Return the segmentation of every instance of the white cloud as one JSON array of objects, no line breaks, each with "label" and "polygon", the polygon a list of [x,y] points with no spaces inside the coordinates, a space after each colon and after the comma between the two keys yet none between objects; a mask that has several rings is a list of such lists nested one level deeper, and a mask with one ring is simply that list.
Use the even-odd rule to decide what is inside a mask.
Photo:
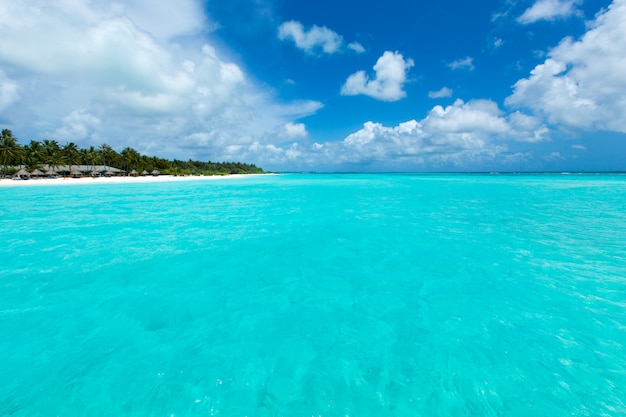
[{"label": "white cloud", "polygon": [[573,149],[586,151],[588,149],[584,146],[579,144],[575,144],[571,146]]},{"label": "white cloud", "polygon": [[462,69],[468,70],[469,71],[473,71],[475,68],[473,62],[473,58],[471,57],[467,57],[465,58],[453,61],[447,64],[447,66],[453,70]]},{"label": "white cloud", "polygon": [[283,133],[286,137],[291,139],[304,138],[308,136],[308,131],[307,133],[306,126],[302,123],[296,123],[288,122],[283,127]]},{"label": "white cloud", "polygon": [[322,103],[315,101],[305,100],[300,101],[294,101],[288,104],[274,105],[267,110],[275,115],[289,117],[300,118],[314,113],[323,107]]},{"label": "white cloud", "polygon": [[388,126],[371,121],[364,123],[362,128],[346,136],[344,140],[309,143],[306,128],[302,123],[286,123],[270,135],[278,139],[276,143],[251,139],[243,136],[238,140],[222,137],[218,131],[208,134],[197,134],[184,140],[190,144],[215,148],[216,155],[223,160],[239,159],[257,163],[262,161],[262,166],[272,169],[303,169],[324,167],[335,169],[357,166],[361,169],[413,169],[472,169],[478,164],[491,164],[502,169],[509,167],[518,167],[531,158],[529,153],[509,152],[509,144],[513,142],[534,142],[548,139],[546,127],[536,118],[517,112],[506,114],[491,100],[473,100],[466,102],[457,99],[451,106],[435,106],[423,119],[406,121],[395,126]]},{"label": "white cloud", "polygon": [[544,160],[549,161],[558,161],[566,159],[558,152],[553,152],[548,155],[543,157]]},{"label": "white cloud", "polygon": [[299,145],[295,143],[290,147],[285,150],[285,154],[286,158],[290,160],[294,160],[301,156],[302,152],[298,149]]},{"label": "white cloud", "polygon": [[204,17],[203,8],[200,2],[193,0],[182,0],[174,2],[165,1],[141,0],[131,0],[125,6],[125,12],[138,28],[139,27],[160,39],[167,40],[183,35],[196,32],[205,28],[210,28]]},{"label": "white cloud", "polygon": [[531,143],[534,142],[540,142],[550,140],[550,132],[547,126],[546,126],[536,117],[530,116],[517,111],[508,115],[509,124],[512,130],[512,138],[518,141]]},{"label": "white cloud", "polygon": [[494,102],[487,100],[474,100],[466,103],[458,99],[454,104],[446,107],[436,106],[422,120],[410,120],[391,127],[371,121],[364,123],[363,128],[347,136],[343,141],[337,142],[315,143],[308,147],[298,147],[299,154],[298,160],[301,165],[319,166],[324,164],[338,166],[352,164],[385,167],[392,165],[397,167],[428,168],[447,166],[469,166],[474,163],[490,162],[504,165],[517,163],[528,158],[527,154],[509,153],[507,144],[511,141],[535,141],[537,137],[544,135],[544,127],[531,117],[516,113],[507,116]]},{"label": "white cloud", "polygon": [[281,24],[279,28],[278,37],[282,40],[292,40],[299,49],[311,54],[320,49],[325,53],[330,54],[338,52],[343,42],[343,38],[337,33],[326,27],[322,27],[314,25],[307,31],[300,22],[294,21],[289,21]]},{"label": "white cloud", "polygon": [[239,66],[225,59],[223,54],[197,34],[208,25],[201,1],[181,0],[176,6],[140,0],[117,0],[113,1],[67,0],[51,2],[45,0],[15,1],[0,1],[0,105],[5,107],[2,115],[15,133],[34,138],[50,135],[59,141],[72,140],[82,146],[96,145],[104,141],[115,147],[133,146],[142,152],[163,156],[219,160],[225,155],[230,160],[244,160],[236,152],[257,142],[260,150],[281,139],[274,136],[289,122],[317,111],[322,103],[311,101],[280,102],[265,88],[254,84]]},{"label": "white cloud", "polygon": [[608,10],[600,13],[581,39],[576,41],[568,37],[548,53],[548,58],[532,70],[529,77],[515,82],[513,94],[506,99],[506,105],[527,108],[544,117],[551,123],[567,128],[626,132],[626,0],[615,0]]},{"label": "white cloud", "polygon": [[97,139],[96,132],[100,125],[100,120],[96,117],[90,114],[85,109],[81,109],[75,111],[63,118],[63,126],[59,128],[53,133],[53,137],[62,138],[65,140],[72,141],[88,138],[92,139],[92,142]]},{"label": "white cloud", "polygon": [[365,51],[365,49],[360,43],[356,42],[351,42],[353,43],[349,43],[347,47],[353,51],[357,53],[364,53]]},{"label": "white cloud", "polygon": [[577,5],[581,3],[581,0],[538,0],[520,16],[517,21],[523,24],[528,24],[543,20],[554,20],[560,18],[565,18],[579,13]]},{"label": "white cloud", "polygon": [[453,92],[454,91],[449,88],[444,86],[440,89],[436,91],[429,91],[428,96],[428,97],[433,99],[440,98],[447,98],[452,96]]},{"label": "white cloud", "polygon": [[415,65],[412,59],[405,60],[401,53],[395,52],[385,51],[383,55],[379,58],[374,66],[375,75],[374,79],[369,79],[364,71],[360,71],[349,76],[341,90],[341,95],[356,95],[363,94],[379,100],[388,101],[396,101],[406,97],[406,92],[402,89],[406,80],[406,72]]},{"label": "white cloud", "polygon": [[4,109],[13,103],[18,100],[18,84],[14,81],[10,79],[6,76],[2,70],[0,70],[0,111]]},{"label": "white cloud", "polygon": [[505,134],[509,132],[510,128],[506,119],[502,117],[502,113],[499,109],[496,103],[486,100],[475,100],[465,104],[462,100],[458,100],[452,105],[444,108],[441,106],[435,106],[423,122],[429,132],[436,134],[444,134],[469,133],[474,135],[487,134]]}]

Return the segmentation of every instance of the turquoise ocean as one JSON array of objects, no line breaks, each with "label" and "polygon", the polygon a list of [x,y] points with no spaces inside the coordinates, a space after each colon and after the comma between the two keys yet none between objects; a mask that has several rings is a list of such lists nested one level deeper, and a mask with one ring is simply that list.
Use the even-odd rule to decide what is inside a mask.
[{"label": "turquoise ocean", "polygon": [[346,416],[355,417],[378,416],[626,416],[626,175],[538,175],[286,174],[205,181],[0,188],[0,415],[13,417]]}]

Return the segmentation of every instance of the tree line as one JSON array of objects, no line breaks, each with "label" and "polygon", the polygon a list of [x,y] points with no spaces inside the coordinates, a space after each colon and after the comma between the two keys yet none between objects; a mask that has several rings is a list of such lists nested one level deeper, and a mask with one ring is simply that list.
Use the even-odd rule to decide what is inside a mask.
[{"label": "tree line", "polygon": [[158,170],[161,174],[180,175],[218,175],[264,173],[263,169],[251,164],[236,162],[212,162],[172,160],[144,155],[131,147],[127,147],[118,152],[105,143],[98,147],[80,148],[73,141],[61,146],[57,141],[46,139],[41,141],[31,140],[27,145],[20,145],[10,129],[3,129],[0,138],[0,155],[1,171],[0,178],[14,174],[20,165],[29,172],[39,169],[44,165],[54,168],[61,166],[86,165],[104,165],[117,168],[129,172],[133,170],[138,172]]}]

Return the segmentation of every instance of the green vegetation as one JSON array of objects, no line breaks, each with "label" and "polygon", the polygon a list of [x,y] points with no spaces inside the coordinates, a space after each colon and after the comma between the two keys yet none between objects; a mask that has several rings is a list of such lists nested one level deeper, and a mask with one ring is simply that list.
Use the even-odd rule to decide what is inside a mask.
[{"label": "green vegetation", "polygon": [[3,129],[0,138],[0,178],[15,173],[16,166],[23,165],[26,170],[31,172],[46,165],[52,168],[67,165],[92,165],[101,164],[121,169],[129,173],[134,170],[139,173],[146,171],[150,173],[154,170],[158,170],[161,174],[182,175],[221,175],[263,173],[263,169],[251,164],[236,162],[211,162],[171,160],[143,155],[133,148],[127,147],[119,153],[106,143],[97,148],[92,146],[87,149],[81,149],[75,144],[71,142],[61,146],[55,140],[32,141],[22,147],[9,129]]}]

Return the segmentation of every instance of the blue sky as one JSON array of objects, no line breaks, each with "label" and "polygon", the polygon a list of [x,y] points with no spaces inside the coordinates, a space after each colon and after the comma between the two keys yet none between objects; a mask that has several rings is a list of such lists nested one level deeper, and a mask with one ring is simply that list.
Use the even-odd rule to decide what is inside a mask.
[{"label": "blue sky", "polygon": [[11,129],[22,144],[46,138],[86,146],[108,143],[119,151],[128,145],[146,154],[170,158],[250,162],[271,170],[364,171],[413,171],[626,170],[626,1],[582,0],[388,1],[180,0],[176,2],[147,0],[90,1],[86,0],[5,0],[0,3],[0,126]]}]

